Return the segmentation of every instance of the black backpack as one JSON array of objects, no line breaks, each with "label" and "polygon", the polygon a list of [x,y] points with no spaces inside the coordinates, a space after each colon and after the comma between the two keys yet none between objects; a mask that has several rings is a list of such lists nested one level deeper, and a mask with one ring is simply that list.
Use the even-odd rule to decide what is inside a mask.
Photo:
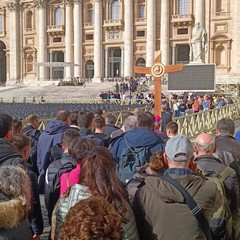
[{"label": "black backpack", "polygon": [[60,196],[60,181],[61,175],[67,172],[69,172],[77,166],[74,163],[70,161],[68,157],[63,157],[60,159],[58,159],[54,161],[49,165],[46,176],[45,189],[45,203],[48,213],[49,219],[51,222],[51,218],[53,210]]}]

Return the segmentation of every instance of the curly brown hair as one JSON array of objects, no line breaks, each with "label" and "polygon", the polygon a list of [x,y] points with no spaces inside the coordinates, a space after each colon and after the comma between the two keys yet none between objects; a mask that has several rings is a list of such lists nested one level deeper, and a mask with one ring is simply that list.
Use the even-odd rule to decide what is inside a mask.
[{"label": "curly brown hair", "polygon": [[164,162],[163,151],[159,151],[155,153],[150,157],[149,162],[148,164],[151,170],[156,171],[156,172],[165,170],[167,167]]},{"label": "curly brown hair", "polygon": [[88,240],[119,240],[121,236],[121,218],[114,208],[107,200],[100,196],[93,196],[89,198],[81,201],[76,204],[70,209],[65,218],[63,222],[60,226],[60,233],[59,240],[71,240],[75,239]]}]

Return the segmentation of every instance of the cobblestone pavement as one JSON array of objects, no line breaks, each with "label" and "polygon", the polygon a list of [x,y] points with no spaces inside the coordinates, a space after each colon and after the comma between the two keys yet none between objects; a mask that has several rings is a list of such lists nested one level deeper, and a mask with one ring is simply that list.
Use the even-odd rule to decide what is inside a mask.
[{"label": "cobblestone pavement", "polygon": [[45,207],[44,199],[44,195],[40,195],[40,198],[42,211],[44,223],[44,231],[42,235],[41,236],[41,240],[48,240],[48,236],[50,231],[49,220],[48,221],[47,211]]}]

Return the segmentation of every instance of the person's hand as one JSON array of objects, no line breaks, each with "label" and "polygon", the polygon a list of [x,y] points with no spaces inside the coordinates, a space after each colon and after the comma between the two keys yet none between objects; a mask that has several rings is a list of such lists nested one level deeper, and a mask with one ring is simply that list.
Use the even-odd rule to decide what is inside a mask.
[{"label": "person's hand", "polygon": [[40,235],[34,234],[32,238],[32,239],[39,240],[40,240]]}]

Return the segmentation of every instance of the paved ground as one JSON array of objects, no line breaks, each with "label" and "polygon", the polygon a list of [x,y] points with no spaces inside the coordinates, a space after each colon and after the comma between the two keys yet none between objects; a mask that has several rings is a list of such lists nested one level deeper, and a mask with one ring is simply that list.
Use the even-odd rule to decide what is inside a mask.
[{"label": "paved ground", "polygon": [[112,82],[86,83],[86,87],[80,86],[56,86],[54,82],[52,84],[49,82],[41,82],[41,84],[37,86],[36,85],[32,85],[16,84],[9,86],[4,87],[0,87],[0,98],[3,98],[4,101],[12,101],[13,97],[15,97],[16,101],[22,101],[25,96],[27,101],[31,101],[34,96],[38,101],[42,95],[46,101],[53,102],[64,102],[79,101],[84,100],[87,98],[98,97],[100,93],[105,91],[112,90],[115,83]]}]

